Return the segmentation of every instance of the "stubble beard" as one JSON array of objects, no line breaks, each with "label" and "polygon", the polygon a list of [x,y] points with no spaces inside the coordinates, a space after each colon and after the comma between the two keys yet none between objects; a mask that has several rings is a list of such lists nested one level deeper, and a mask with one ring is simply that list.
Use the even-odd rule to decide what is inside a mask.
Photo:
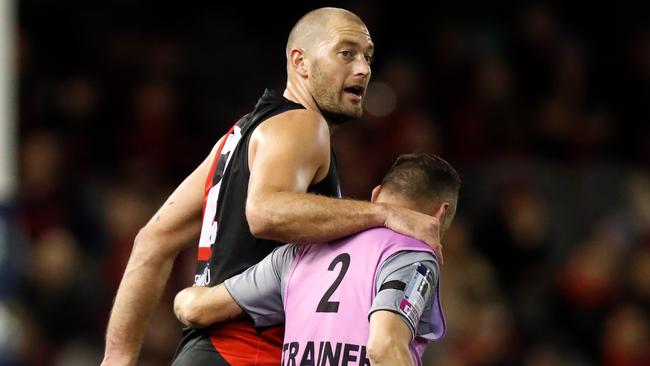
[{"label": "stubble beard", "polygon": [[335,125],[340,125],[357,119],[361,117],[364,112],[360,105],[358,108],[352,107],[347,108],[341,98],[342,91],[338,89],[333,79],[327,75],[314,63],[312,75],[312,81],[310,84],[310,91],[321,112],[327,121]]}]

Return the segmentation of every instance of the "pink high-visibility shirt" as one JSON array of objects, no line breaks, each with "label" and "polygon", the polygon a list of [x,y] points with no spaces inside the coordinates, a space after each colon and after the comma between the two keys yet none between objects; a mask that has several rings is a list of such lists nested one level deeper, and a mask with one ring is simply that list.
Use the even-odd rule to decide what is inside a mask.
[{"label": "pink high-visibility shirt", "polygon": [[[375,228],[331,243],[302,246],[296,250],[296,256],[284,282],[285,337],[283,352],[283,365],[360,365],[369,364],[366,346],[369,334],[368,314],[376,295],[376,277],[383,262],[394,254],[401,251],[419,251],[433,254],[429,246],[422,242],[384,228]],[[438,279],[433,283],[418,282],[424,291],[435,291],[431,312],[432,332],[413,340],[410,347],[415,363],[420,365],[426,339],[437,339],[443,335],[445,326],[438,296]],[[416,299],[418,289],[407,288],[404,295],[415,294],[409,299],[404,298],[400,304],[400,309],[405,317],[414,316],[414,306],[424,307],[423,298]]]}]

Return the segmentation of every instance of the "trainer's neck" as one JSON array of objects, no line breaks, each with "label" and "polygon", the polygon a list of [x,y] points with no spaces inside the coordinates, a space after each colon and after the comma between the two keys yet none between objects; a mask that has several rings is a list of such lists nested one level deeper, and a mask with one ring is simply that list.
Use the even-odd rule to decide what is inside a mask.
[{"label": "trainer's neck", "polygon": [[434,214],[429,210],[423,208],[421,204],[410,199],[406,198],[401,195],[390,192],[381,191],[378,196],[374,203],[378,203],[391,205],[409,209],[415,211],[429,215]]}]

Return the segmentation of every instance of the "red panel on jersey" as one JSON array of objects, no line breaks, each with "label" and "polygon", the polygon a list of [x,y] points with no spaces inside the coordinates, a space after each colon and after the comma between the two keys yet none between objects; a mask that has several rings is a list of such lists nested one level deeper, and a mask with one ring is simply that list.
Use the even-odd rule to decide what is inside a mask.
[{"label": "red panel on jersey", "polygon": [[198,260],[201,261],[206,261],[210,259],[212,252],[211,247],[199,247],[198,250]]},{"label": "red panel on jersey", "polygon": [[253,327],[250,321],[239,320],[218,324],[220,325],[209,330],[210,338],[213,345],[220,355],[233,366],[275,366],[280,365],[281,361],[282,347],[284,335],[284,326],[278,326],[266,328],[260,330]]},{"label": "red panel on jersey", "polygon": [[236,122],[224,136],[222,141],[213,160],[205,185],[204,195],[203,210],[203,215],[205,212],[205,207],[207,200],[208,194],[213,185],[214,172],[216,168],[223,149],[228,138],[233,131],[236,124]]}]

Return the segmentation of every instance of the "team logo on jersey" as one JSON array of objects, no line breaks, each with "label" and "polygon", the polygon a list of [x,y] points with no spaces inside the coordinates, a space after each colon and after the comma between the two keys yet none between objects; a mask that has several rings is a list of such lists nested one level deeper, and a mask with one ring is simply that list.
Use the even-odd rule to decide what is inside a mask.
[{"label": "team logo on jersey", "polygon": [[194,285],[197,286],[205,286],[209,285],[211,277],[210,274],[210,265],[205,265],[204,269],[202,274],[196,274],[195,277]]}]

